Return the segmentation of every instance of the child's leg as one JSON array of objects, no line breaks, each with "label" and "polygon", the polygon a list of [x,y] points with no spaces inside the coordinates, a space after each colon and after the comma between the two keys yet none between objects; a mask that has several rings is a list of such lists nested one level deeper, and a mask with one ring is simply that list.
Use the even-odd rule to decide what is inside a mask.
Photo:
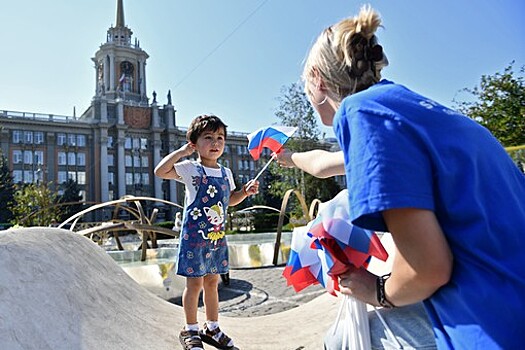
[{"label": "child's leg", "polygon": [[219,274],[211,274],[204,277],[204,297],[203,297],[205,306],[206,318],[206,322],[203,328],[200,332],[200,335],[203,341],[219,349],[232,349],[234,346],[233,340],[223,333],[218,324],[218,315],[219,303],[218,290]]},{"label": "child's leg", "polygon": [[206,316],[206,321],[218,321],[219,298],[218,295],[218,288],[219,274],[210,274],[203,277],[203,283],[204,292],[203,296]]},{"label": "child's leg", "polygon": [[203,277],[186,277],[186,286],[184,290],[183,295],[182,302],[186,320],[186,324],[198,324],[197,316],[199,295],[203,287]]}]

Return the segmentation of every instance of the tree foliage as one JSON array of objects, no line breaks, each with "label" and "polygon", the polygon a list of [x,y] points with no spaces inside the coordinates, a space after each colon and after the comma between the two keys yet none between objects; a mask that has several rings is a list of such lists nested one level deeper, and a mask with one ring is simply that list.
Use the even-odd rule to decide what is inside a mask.
[{"label": "tree foliage", "polygon": [[6,158],[0,150],[0,223],[7,223],[11,221],[13,217],[12,209],[14,206],[14,198],[15,188],[12,175],[10,170],[8,166],[8,162]]},{"label": "tree foliage", "polygon": [[77,182],[72,179],[68,179],[66,183],[63,185],[64,191],[62,195],[57,198],[57,203],[66,204],[61,207],[60,221],[64,221],[68,218],[81,210],[82,210],[82,204],[78,202],[82,201],[82,197],[80,193],[80,189]]},{"label": "tree foliage", "polygon": [[14,199],[16,203],[12,210],[14,215],[13,224],[17,224],[28,227],[31,226],[48,226],[53,223],[58,221],[60,215],[59,208],[55,206],[57,198],[57,194],[50,190],[48,183],[31,183],[29,184],[24,184],[15,192]]},{"label": "tree foliage", "polygon": [[[279,102],[279,106],[275,114],[280,120],[282,125],[298,127],[298,129],[293,138],[287,142],[285,147],[293,151],[307,151],[319,147],[319,139],[320,131],[315,113],[309,101],[300,84],[293,83],[289,86],[283,87],[281,91],[282,95],[278,98]],[[282,168],[274,163],[268,168],[273,178],[269,191],[274,197],[283,198],[285,192],[290,189],[299,189],[308,204],[316,198],[325,201],[334,197],[340,189],[333,178],[323,179],[316,178],[297,168],[290,169]],[[297,215],[301,215],[300,206],[296,204],[290,204],[290,209]]]},{"label": "tree foliage", "polygon": [[505,147],[521,145],[525,144],[525,82],[523,74],[525,71],[525,66],[522,66],[520,70],[521,75],[516,75],[513,69],[514,61],[502,71],[504,72],[498,72],[493,75],[482,75],[480,84],[471,89],[463,89],[468,93],[474,97],[474,101],[454,101],[457,107],[460,111],[489,129],[495,136]]},{"label": "tree foliage", "polygon": [[306,95],[303,90],[301,85],[297,83],[292,83],[291,85],[282,87],[281,92],[281,96],[278,98],[279,106],[275,114],[280,120],[282,124],[287,126],[298,127],[298,129],[294,136],[299,139],[306,140],[318,141],[320,132],[316,117],[313,109],[310,104]]}]

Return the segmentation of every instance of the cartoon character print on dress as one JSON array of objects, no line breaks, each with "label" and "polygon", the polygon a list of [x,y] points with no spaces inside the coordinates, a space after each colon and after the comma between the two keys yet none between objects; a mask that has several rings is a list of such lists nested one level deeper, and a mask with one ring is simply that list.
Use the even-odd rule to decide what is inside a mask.
[{"label": "cartoon character print on dress", "polygon": [[204,230],[199,230],[203,238],[207,240],[211,240],[215,245],[214,249],[217,249],[217,241],[225,236],[224,223],[224,215],[223,204],[219,201],[218,203],[210,207],[203,207],[203,209],[208,221],[212,226],[208,228],[206,233]]},{"label": "cartoon character print on dress", "polygon": [[191,184],[197,192],[194,202],[187,206],[179,248],[179,256],[177,273],[184,276],[193,277],[203,276],[209,273],[214,273],[222,274],[227,272],[229,268],[228,259],[228,249],[225,234],[226,217],[225,213],[229,202],[230,189],[229,180],[225,169],[221,167],[221,177],[209,177],[199,163],[195,162],[198,175],[192,177]]}]

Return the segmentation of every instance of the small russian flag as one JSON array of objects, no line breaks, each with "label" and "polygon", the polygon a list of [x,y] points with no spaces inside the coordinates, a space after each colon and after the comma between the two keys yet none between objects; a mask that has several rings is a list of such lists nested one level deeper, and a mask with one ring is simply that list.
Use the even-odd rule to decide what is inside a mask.
[{"label": "small russian flag", "polygon": [[271,126],[258,129],[258,130],[247,135],[248,141],[248,149],[254,160],[258,160],[264,147],[268,148],[274,152],[277,153],[287,141],[296,131],[298,127],[278,126]]}]

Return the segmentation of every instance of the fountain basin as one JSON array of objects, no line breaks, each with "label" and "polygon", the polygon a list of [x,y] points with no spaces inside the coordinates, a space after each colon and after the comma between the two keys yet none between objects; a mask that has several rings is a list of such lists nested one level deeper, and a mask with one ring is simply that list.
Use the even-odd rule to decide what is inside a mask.
[{"label": "fountain basin", "polygon": [[[173,239],[157,241],[159,248],[146,250],[146,261],[141,261],[141,250],[137,250],[143,242],[136,240],[123,243],[125,250],[116,250],[113,245],[106,246],[107,254],[111,256],[128,275],[151,292],[166,300],[181,296],[185,286],[185,278],[177,275],[175,269],[178,253],[178,239]],[[273,266],[273,261],[276,233],[243,233],[228,236],[229,260],[231,269],[242,268],[255,268],[269,266]],[[285,264],[289,256],[292,232],[283,232],[281,236],[281,242],[277,262],[278,266]]]}]

